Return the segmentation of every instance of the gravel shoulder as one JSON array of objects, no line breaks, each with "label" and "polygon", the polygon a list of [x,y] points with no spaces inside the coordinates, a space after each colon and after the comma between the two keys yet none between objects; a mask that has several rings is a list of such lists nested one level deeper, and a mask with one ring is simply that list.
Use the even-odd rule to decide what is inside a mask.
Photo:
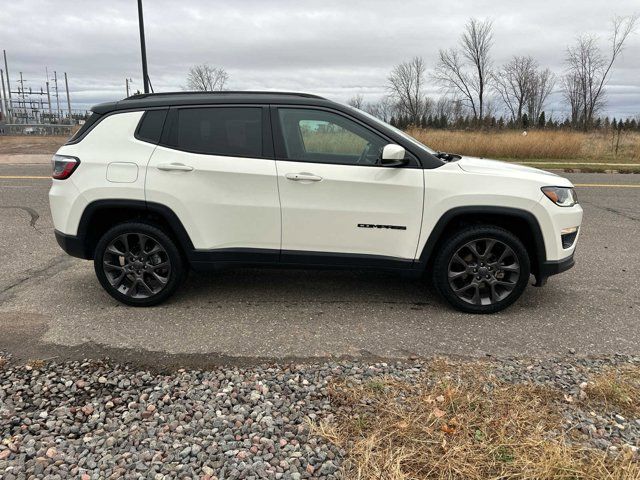
[{"label": "gravel shoulder", "polygon": [[[331,385],[338,381],[362,384],[381,378],[392,378],[411,384],[434,367],[431,360],[388,363],[373,363],[348,361],[304,364],[272,364],[204,370],[181,370],[171,373],[155,373],[105,361],[61,362],[35,362],[25,365],[14,364],[7,358],[0,372],[0,476],[7,480],[22,478],[172,478],[265,478],[288,479],[312,478],[331,479],[344,478],[345,452],[318,433],[318,425],[335,423],[337,411],[331,397]],[[626,417],[611,408],[598,409],[585,403],[585,384],[593,374],[612,368],[640,368],[640,357],[617,355],[593,358],[571,356],[557,359],[489,359],[481,361],[491,368],[498,382],[545,385],[561,391],[563,400],[557,405],[564,418],[563,429],[578,433],[572,437],[587,448],[605,451],[614,456],[619,452],[632,452],[635,456],[640,445],[640,418]],[[451,360],[458,369],[466,364]]]}]

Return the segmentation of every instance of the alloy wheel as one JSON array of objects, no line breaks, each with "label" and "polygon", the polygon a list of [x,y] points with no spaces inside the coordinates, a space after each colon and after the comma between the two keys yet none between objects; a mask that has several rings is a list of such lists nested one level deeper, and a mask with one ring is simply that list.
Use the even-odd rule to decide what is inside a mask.
[{"label": "alloy wheel", "polygon": [[453,254],[448,266],[448,279],[449,285],[456,296],[465,302],[475,305],[490,305],[501,301],[508,297],[516,287],[520,276],[520,265],[519,260],[513,249],[503,242],[492,238],[482,238],[466,243]]},{"label": "alloy wheel", "polygon": [[153,296],[162,291],[168,283],[171,273],[171,263],[166,250],[157,240],[148,235],[140,233],[125,233],[118,236],[107,245],[103,257],[103,266],[105,275],[111,286],[119,292],[129,297],[141,299]]}]

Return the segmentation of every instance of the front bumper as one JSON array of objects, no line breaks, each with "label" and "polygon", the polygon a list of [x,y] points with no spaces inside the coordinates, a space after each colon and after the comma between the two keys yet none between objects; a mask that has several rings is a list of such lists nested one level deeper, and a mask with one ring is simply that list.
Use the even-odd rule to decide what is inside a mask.
[{"label": "front bumper", "polygon": [[575,265],[574,254],[572,253],[571,255],[561,260],[553,261],[545,261],[540,264],[539,271],[536,276],[536,281],[534,285],[540,287],[545,284],[549,276],[561,273],[570,269]]},{"label": "front bumper", "polygon": [[60,247],[68,254],[74,257],[85,259],[91,259],[91,255],[86,250],[85,242],[79,236],[68,235],[56,230],[54,230],[56,240]]}]

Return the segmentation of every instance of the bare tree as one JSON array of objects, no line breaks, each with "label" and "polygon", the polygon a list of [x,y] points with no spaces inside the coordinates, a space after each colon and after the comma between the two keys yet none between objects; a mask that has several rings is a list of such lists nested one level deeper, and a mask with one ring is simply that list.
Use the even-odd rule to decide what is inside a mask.
[{"label": "bare tree", "polygon": [[567,77],[571,83],[570,87],[577,87],[580,95],[581,108],[579,119],[584,129],[588,129],[592,125],[594,116],[604,104],[604,89],[613,65],[623,50],[624,44],[629,35],[634,31],[638,19],[637,15],[625,17],[615,17],[612,22],[612,29],[610,49],[609,54],[605,55],[597,45],[597,37],[590,35],[584,35],[578,38],[576,44],[567,48],[567,60],[568,70]]},{"label": "bare tree", "polygon": [[417,125],[424,113],[425,101],[423,89],[426,67],[422,58],[416,56],[411,61],[402,63],[394,67],[388,78],[388,89],[391,95],[397,103],[398,108],[401,114],[408,116],[410,122]]},{"label": "bare tree", "polygon": [[511,118],[514,122],[520,123],[530,94],[536,73],[537,64],[533,58],[529,56],[513,56],[500,70],[493,75],[494,88],[502,100],[510,114]]},{"label": "bare tree", "polygon": [[229,78],[228,74],[222,67],[213,67],[207,64],[191,66],[187,76],[187,89],[197,91],[219,91],[223,90]]},{"label": "bare tree", "polygon": [[581,90],[578,75],[574,72],[567,72],[562,78],[562,88],[563,96],[570,106],[571,114],[571,123],[574,127],[578,125],[581,113],[583,111]]},{"label": "bare tree", "polygon": [[359,94],[358,94],[348,99],[347,104],[355,108],[362,109],[364,105],[364,99],[363,95]]},{"label": "bare tree", "polygon": [[556,78],[554,73],[550,69],[547,68],[543,69],[537,69],[534,73],[529,92],[527,102],[527,111],[529,118],[534,123],[538,121],[548,98],[555,86]]},{"label": "bare tree", "polygon": [[482,21],[472,18],[465,26],[465,30],[460,40],[460,45],[458,49],[440,50],[438,63],[434,75],[435,79],[444,87],[453,92],[462,99],[471,110],[475,119],[482,118],[484,114],[485,95],[491,79],[491,62],[490,53],[493,37],[491,20]]},{"label": "bare tree", "polygon": [[453,122],[463,115],[463,108],[462,103],[460,100],[448,98],[449,97],[441,96],[436,103],[434,115],[436,115],[441,122],[444,120],[444,122],[449,123]]},{"label": "bare tree", "polygon": [[493,77],[494,88],[507,108],[513,121],[520,124],[524,113],[526,112],[529,120],[533,123],[538,119],[555,84],[555,76],[548,68],[543,70],[538,67],[538,63],[530,56],[513,56]]},{"label": "bare tree", "polygon": [[364,105],[364,111],[372,115],[385,122],[389,122],[394,114],[396,110],[396,105],[392,97],[385,95],[379,101],[372,103],[371,102]]}]

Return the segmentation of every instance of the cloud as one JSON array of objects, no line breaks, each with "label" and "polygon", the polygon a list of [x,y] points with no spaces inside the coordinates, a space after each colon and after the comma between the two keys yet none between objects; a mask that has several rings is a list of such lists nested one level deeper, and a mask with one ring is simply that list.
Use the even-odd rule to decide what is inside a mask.
[{"label": "cloud", "polygon": [[[259,0],[213,1],[183,0],[144,0],[145,22],[150,76],[156,91],[179,90],[184,83],[188,66],[204,62],[224,67],[230,74],[229,88],[310,91],[341,101],[361,92],[368,101],[385,94],[385,79],[392,66],[415,55],[423,56],[428,66],[433,66],[439,49],[455,45],[465,22],[471,16],[492,18],[494,22],[494,61],[497,66],[514,54],[530,54],[557,73],[562,73],[566,46],[585,31],[599,36],[604,46],[608,33],[608,20],[615,14],[628,15],[638,10],[637,0],[619,0],[614,3],[590,0],[515,2],[509,0],[440,2],[409,0],[400,3],[380,0],[271,1]],[[125,77],[134,78],[133,89],[142,89],[136,1],[132,0],[77,0],[60,2],[30,0],[18,2],[4,2],[0,14],[1,47],[8,51],[13,88],[21,70],[33,89],[44,86],[46,68],[69,74],[72,103],[79,107],[87,107],[94,103],[122,98],[125,94]],[[640,35],[636,34],[629,39],[625,53],[616,66],[608,85],[607,113],[616,116],[640,113]],[[561,95],[554,95],[553,111],[562,112]],[[429,84],[428,93],[438,94],[437,86]]]}]

